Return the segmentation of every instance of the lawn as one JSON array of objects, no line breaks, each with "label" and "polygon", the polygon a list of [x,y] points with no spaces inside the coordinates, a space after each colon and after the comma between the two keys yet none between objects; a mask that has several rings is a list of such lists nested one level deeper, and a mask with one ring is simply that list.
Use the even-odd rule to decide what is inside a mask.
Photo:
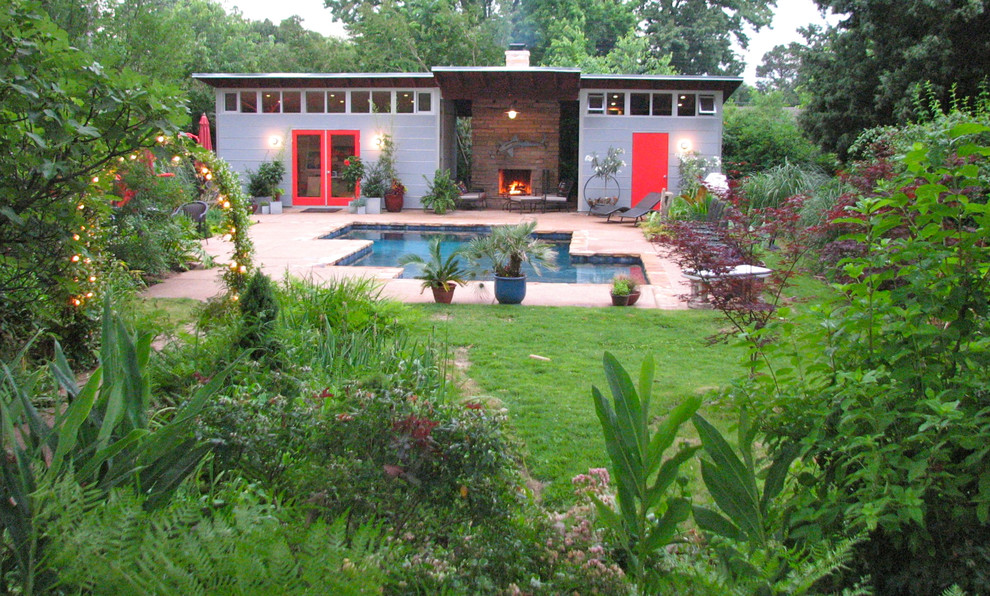
[{"label": "lawn", "polygon": [[[468,387],[468,393],[497,398],[507,408],[514,433],[522,443],[526,468],[533,478],[545,484],[544,498],[550,505],[570,501],[570,478],[592,467],[605,467],[608,462],[591,395],[592,384],[607,392],[602,365],[602,352],[611,351],[635,377],[644,356],[653,355],[657,364],[654,385],[654,413],[660,417],[684,397],[720,387],[742,372],[739,362],[740,350],[726,345],[707,346],[704,339],[718,330],[717,314],[710,311],[668,311],[614,308],[523,307],[458,305],[450,307],[419,305],[410,307],[425,314],[419,324],[423,334],[435,329],[438,339],[449,342],[452,351],[465,350],[469,366],[465,372],[478,387]],[[706,404],[701,411],[715,422],[726,418],[715,405]]]}]

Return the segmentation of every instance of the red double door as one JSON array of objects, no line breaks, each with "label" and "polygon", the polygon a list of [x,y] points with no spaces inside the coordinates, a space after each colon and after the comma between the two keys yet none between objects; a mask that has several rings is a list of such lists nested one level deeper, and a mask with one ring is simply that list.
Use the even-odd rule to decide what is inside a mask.
[{"label": "red double door", "polygon": [[632,133],[632,178],[631,205],[635,207],[649,192],[662,192],[669,189],[668,185],[669,155],[669,133]]},{"label": "red double door", "polygon": [[347,204],[354,196],[341,178],[345,161],[349,156],[360,156],[360,132],[355,130],[294,130],[292,136],[293,204],[305,206],[342,206]]}]

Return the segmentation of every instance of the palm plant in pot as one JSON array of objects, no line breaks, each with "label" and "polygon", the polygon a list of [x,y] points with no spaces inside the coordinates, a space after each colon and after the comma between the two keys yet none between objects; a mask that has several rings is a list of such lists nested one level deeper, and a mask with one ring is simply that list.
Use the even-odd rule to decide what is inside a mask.
[{"label": "palm plant in pot", "polygon": [[401,257],[399,261],[402,266],[413,264],[422,266],[422,273],[415,278],[423,280],[422,289],[431,288],[436,303],[450,304],[457,285],[465,286],[465,278],[468,274],[467,269],[463,267],[459,258],[462,253],[461,249],[455,250],[444,259],[441,249],[441,237],[434,237],[429,244],[429,261],[418,254],[408,254]]},{"label": "palm plant in pot", "polygon": [[541,266],[551,270],[556,270],[556,254],[550,244],[532,236],[536,226],[535,220],[513,225],[494,226],[490,234],[473,240],[467,248],[467,256],[477,265],[491,261],[491,269],[495,277],[495,296],[500,304],[520,304],[524,298],[526,291],[526,278],[522,271],[523,263],[529,263],[539,275]]}]

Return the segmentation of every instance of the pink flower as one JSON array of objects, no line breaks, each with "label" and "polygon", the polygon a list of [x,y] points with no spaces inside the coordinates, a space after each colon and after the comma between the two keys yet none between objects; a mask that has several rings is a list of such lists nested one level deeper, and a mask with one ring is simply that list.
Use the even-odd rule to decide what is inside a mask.
[{"label": "pink flower", "polygon": [[344,163],[343,161],[344,165],[349,167],[351,165],[350,160],[346,159],[345,158]]}]

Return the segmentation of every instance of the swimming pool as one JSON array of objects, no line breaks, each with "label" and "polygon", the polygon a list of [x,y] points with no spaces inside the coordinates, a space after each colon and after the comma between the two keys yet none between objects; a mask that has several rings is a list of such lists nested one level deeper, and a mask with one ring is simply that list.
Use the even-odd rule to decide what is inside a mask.
[{"label": "swimming pool", "polygon": [[[370,247],[339,261],[335,265],[345,265],[371,267],[396,267],[401,256],[412,253],[428,258],[428,242],[435,236],[441,236],[441,251],[444,257],[476,237],[490,232],[490,228],[482,226],[461,227],[411,226],[390,226],[353,224],[322,237],[328,239],[367,240],[373,242]],[[557,271],[551,271],[541,268],[542,275],[537,275],[528,264],[524,264],[524,272],[530,280],[551,283],[586,283],[599,284],[610,283],[613,277],[618,274],[629,275],[647,284],[641,260],[634,257],[602,255],[585,256],[571,255],[569,250],[571,234],[537,234],[536,236],[550,242],[556,254]],[[414,278],[422,271],[418,265],[407,265],[399,278]],[[482,269],[491,269],[482,263]]]}]

